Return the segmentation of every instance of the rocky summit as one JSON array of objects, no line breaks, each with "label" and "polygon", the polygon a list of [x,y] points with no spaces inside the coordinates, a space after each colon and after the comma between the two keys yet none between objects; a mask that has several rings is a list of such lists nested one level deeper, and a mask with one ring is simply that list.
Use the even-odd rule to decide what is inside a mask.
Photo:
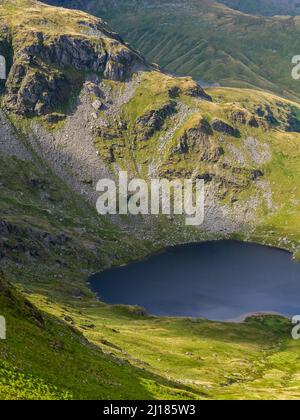
[{"label": "rocky summit", "polygon": [[[145,69],[147,65],[141,56],[126,45],[119,36],[109,30],[102,20],[91,17],[79,12],[71,14],[64,12],[63,16],[57,15],[56,9],[39,4],[20,2],[16,1],[13,8],[8,7],[6,2],[1,2],[1,17],[0,24],[1,44],[7,53],[9,58],[13,57],[9,70],[9,75],[6,85],[4,103],[8,110],[22,115],[43,115],[54,109],[64,102],[70,93],[87,73],[95,73],[104,79],[126,81],[137,69]],[[63,17],[67,26],[61,26]],[[52,24],[45,26],[45,19]],[[27,7],[25,13],[21,13],[23,7]]]}]

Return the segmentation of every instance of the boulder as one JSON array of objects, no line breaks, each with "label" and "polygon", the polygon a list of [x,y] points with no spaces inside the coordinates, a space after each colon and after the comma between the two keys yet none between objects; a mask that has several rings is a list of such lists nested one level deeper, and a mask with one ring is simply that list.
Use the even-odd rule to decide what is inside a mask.
[{"label": "boulder", "polygon": [[255,180],[263,176],[264,174],[261,170],[257,169],[252,171],[251,172],[251,176],[252,180]]},{"label": "boulder", "polygon": [[235,128],[222,120],[216,118],[212,121],[211,126],[215,131],[234,137],[239,137],[240,135],[240,131]]},{"label": "boulder", "polygon": [[186,94],[190,96],[202,99],[207,101],[212,102],[212,97],[206,93],[202,87],[200,85],[196,84],[195,86],[186,91]]},{"label": "boulder", "polygon": [[101,100],[97,99],[92,103],[92,107],[96,110],[99,111],[103,106],[103,104]]}]

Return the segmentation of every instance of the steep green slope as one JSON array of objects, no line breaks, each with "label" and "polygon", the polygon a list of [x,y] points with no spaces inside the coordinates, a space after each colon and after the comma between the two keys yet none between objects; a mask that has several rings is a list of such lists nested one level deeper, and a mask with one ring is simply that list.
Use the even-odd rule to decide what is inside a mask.
[{"label": "steep green slope", "polygon": [[39,295],[29,295],[30,300],[44,311],[39,310],[4,281],[1,273],[0,290],[1,314],[5,315],[7,323],[7,340],[0,340],[0,399],[189,399],[299,399],[300,391],[299,373],[296,362],[300,344],[290,339],[290,323],[285,319],[271,316],[252,318],[241,324],[222,324],[200,320],[153,318],[146,316],[139,309],[103,306],[93,300],[82,302],[70,299],[59,305],[54,301]]},{"label": "steep green slope", "polygon": [[164,68],[179,75],[190,75],[207,83],[218,83],[223,86],[255,87],[272,91],[281,95],[295,99],[300,97],[300,83],[291,78],[291,58],[299,53],[300,47],[299,41],[300,23],[299,17],[277,17],[271,18],[247,15],[228,8],[218,2],[210,0],[178,0],[171,2],[167,0],[145,1],[137,2],[132,0],[102,1],[72,1],[54,2],[63,6],[80,8],[103,17],[135,47],[142,51],[150,61],[157,62]]},{"label": "steep green slope", "polygon": [[[210,322],[201,319],[155,318],[147,316],[137,308],[113,307],[91,303],[79,304],[75,302],[62,308],[54,304],[50,304],[38,296],[33,297],[41,307],[60,317],[69,315],[76,326],[82,326],[81,330],[92,342],[102,347],[104,351],[126,359],[140,367],[157,374],[170,378],[178,383],[189,387],[189,391],[197,392],[201,399],[299,399],[300,393],[299,370],[297,363],[299,351],[299,341],[292,341],[290,320],[274,316],[260,316],[249,318],[246,322],[238,324]],[[88,324],[94,325],[92,328],[83,329]]]},{"label": "steep green slope", "polygon": [[153,375],[135,367],[112,355],[106,355],[96,346],[88,342],[79,331],[65,322],[38,310],[4,281],[2,273],[0,277],[0,306],[1,314],[5,315],[7,326],[7,340],[0,340],[0,399],[114,399],[151,399],[156,397],[167,398],[197,398],[197,390],[188,392],[187,388]]}]

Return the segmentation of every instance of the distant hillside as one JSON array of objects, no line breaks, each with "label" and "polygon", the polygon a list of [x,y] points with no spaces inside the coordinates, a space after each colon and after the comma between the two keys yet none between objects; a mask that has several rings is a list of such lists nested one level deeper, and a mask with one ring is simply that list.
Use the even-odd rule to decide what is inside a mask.
[{"label": "distant hillside", "polygon": [[280,15],[300,15],[300,4],[299,0],[219,0],[228,6],[246,13],[269,16]]},{"label": "distant hillside", "polygon": [[300,54],[300,17],[266,17],[243,14],[212,0],[147,0],[140,1],[132,0],[97,1],[91,0],[50,0],[50,2],[69,7],[78,8],[103,17],[136,48],[140,50],[150,61],[158,63],[169,71],[181,75],[190,75],[199,80],[209,83],[218,83],[223,86],[256,87],[294,99],[300,99],[300,83],[291,78],[291,59],[296,54]]}]

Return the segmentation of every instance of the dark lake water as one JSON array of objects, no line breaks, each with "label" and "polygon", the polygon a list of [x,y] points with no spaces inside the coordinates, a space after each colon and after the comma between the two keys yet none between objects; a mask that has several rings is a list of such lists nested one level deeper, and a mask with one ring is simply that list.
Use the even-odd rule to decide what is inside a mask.
[{"label": "dark lake water", "polygon": [[146,309],[150,314],[164,316],[177,316],[202,317],[213,320],[235,320],[246,314],[257,312],[274,312],[289,316],[300,314],[300,264],[293,261],[289,253],[279,250],[252,244],[230,241],[210,242],[177,247],[143,261],[117,268],[90,277],[91,288],[102,301],[111,304],[123,304],[138,305]]}]

